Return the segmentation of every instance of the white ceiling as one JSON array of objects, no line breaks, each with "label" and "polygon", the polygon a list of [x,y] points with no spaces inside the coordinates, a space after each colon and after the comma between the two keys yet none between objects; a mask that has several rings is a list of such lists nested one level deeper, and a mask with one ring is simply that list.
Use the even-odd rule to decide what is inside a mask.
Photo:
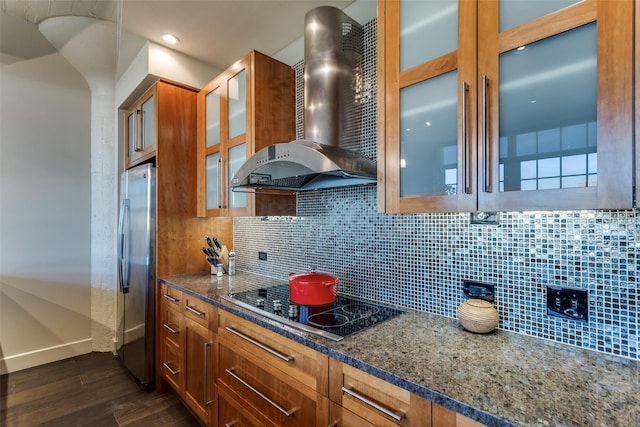
[{"label": "white ceiling", "polygon": [[[120,62],[128,63],[128,57],[141,45],[141,41],[148,40],[164,45],[159,36],[166,31],[175,34],[181,41],[174,49],[210,64],[219,69],[226,68],[253,48],[271,56],[293,42],[300,41],[303,32],[304,16],[307,11],[321,5],[330,5],[341,8],[351,5],[354,10],[351,16],[364,24],[375,17],[376,0],[351,0],[0,0],[0,10],[14,19],[19,18],[35,26],[48,17],[70,15],[89,16],[118,23],[120,33]],[[10,31],[12,27],[3,16],[2,51],[18,57],[26,58],[29,54],[19,51],[33,49],[29,45],[36,42],[33,37],[20,36]]]}]

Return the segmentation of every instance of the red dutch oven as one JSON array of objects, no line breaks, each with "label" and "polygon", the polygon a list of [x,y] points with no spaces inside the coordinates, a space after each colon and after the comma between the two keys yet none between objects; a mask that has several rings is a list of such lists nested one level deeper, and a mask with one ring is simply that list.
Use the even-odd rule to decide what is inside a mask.
[{"label": "red dutch oven", "polygon": [[290,301],[300,305],[322,305],[331,304],[336,301],[337,293],[338,278],[330,274],[326,273],[312,271],[308,273],[290,273],[288,278],[289,286],[289,297]]}]

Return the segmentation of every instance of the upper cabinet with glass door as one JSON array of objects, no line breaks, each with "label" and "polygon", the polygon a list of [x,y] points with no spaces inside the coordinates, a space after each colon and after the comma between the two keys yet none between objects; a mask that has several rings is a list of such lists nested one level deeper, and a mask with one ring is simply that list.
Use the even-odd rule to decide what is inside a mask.
[{"label": "upper cabinet with glass door", "polygon": [[421,1],[382,1],[378,5],[378,69],[379,73],[378,86],[380,115],[378,157],[379,178],[378,197],[379,210],[389,213],[470,210],[475,208],[476,168],[474,159],[476,143],[475,119],[477,104],[474,90],[476,78],[476,2],[451,0]]},{"label": "upper cabinet with glass door", "polygon": [[125,113],[125,166],[128,168],[145,161],[149,159],[155,155],[157,143],[157,133],[156,129],[157,115],[157,88],[155,84]]},{"label": "upper cabinet with glass door", "polygon": [[479,0],[479,68],[480,128],[479,170],[480,174],[479,209],[484,210],[548,209],[601,209],[632,208],[633,201],[633,0],[565,0],[543,1],[502,0],[498,2]]},{"label": "upper cabinet with glass door", "polygon": [[[473,1],[439,0],[429,1],[381,1],[379,9],[380,45],[386,52],[380,69],[384,86],[380,98],[384,115],[379,150],[384,162],[381,209],[390,212],[419,212],[489,210],[623,208],[632,207],[632,0],[603,1],[593,0],[483,0]],[[451,44],[453,25],[457,28],[457,44]]]},{"label": "upper cabinet with glass door", "polygon": [[275,196],[230,190],[230,181],[245,160],[256,151],[268,145],[293,140],[295,136],[295,88],[292,68],[258,52],[252,51],[206,85],[198,95],[198,216],[242,216],[295,213],[295,199],[290,196]]}]

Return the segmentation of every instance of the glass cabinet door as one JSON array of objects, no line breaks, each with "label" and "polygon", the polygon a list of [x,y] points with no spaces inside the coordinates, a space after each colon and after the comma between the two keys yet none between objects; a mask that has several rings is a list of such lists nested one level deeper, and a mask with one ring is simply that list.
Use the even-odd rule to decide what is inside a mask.
[{"label": "glass cabinet door", "polygon": [[430,1],[400,0],[402,1],[380,1],[378,10],[382,25],[388,31],[384,35],[385,65],[384,70],[385,100],[382,106],[385,118],[384,152],[385,176],[383,194],[379,193],[379,200],[385,201],[378,207],[386,212],[430,212],[469,209],[475,206],[474,180],[475,124],[476,33],[475,28],[476,1],[440,0]]},{"label": "glass cabinet door", "polygon": [[223,208],[221,199],[220,188],[220,153],[214,153],[206,156],[206,210]]},{"label": "glass cabinet door", "polygon": [[157,111],[156,112],[157,90],[157,85],[154,85],[125,113],[125,132],[126,144],[125,142],[126,156],[125,162],[127,168],[152,157],[155,153],[157,136],[156,135]]},{"label": "glass cabinet door", "polygon": [[221,122],[221,111],[220,107],[221,99],[220,88],[218,87],[213,90],[205,96],[205,129],[206,147],[208,148],[220,143],[221,137],[221,130],[220,126]]},{"label": "glass cabinet door", "polygon": [[134,157],[137,149],[138,140],[138,136],[137,129],[138,131],[137,118],[138,118],[137,107],[127,113],[127,136],[127,152],[128,158]]},{"label": "glass cabinet door", "polygon": [[622,18],[632,2],[624,0],[618,2],[559,0],[544,2],[503,0],[498,3],[481,1],[479,13],[480,34],[485,33],[489,42],[480,46],[479,61],[483,84],[481,100],[481,154],[479,210],[536,209],[582,209],[604,207],[622,207],[631,201],[631,192],[624,178],[616,183],[617,177],[627,169],[625,157],[631,156],[631,144],[615,138],[622,133],[631,132],[631,123],[625,124],[625,110],[630,111],[632,105],[623,93],[631,87],[631,79],[624,74],[625,58],[631,58],[631,41],[625,42],[625,27],[631,28],[631,19]]},{"label": "glass cabinet door", "polygon": [[233,177],[238,170],[247,159],[246,150],[246,143],[244,143],[239,145],[229,148],[228,153],[228,179],[227,183],[229,202],[229,208],[233,209],[236,208],[243,208],[247,207],[247,193],[240,191],[235,192],[231,190],[230,184]]},{"label": "glass cabinet door", "polygon": [[246,114],[247,110],[246,93],[246,71],[243,70],[228,80],[227,85],[228,122],[228,140],[246,133]]},{"label": "glass cabinet door", "polygon": [[155,144],[155,135],[154,131],[155,115],[155,101],[154,96],[151,96],[143,102],[140,109],[141,113],[141,148],[143,151]]}]

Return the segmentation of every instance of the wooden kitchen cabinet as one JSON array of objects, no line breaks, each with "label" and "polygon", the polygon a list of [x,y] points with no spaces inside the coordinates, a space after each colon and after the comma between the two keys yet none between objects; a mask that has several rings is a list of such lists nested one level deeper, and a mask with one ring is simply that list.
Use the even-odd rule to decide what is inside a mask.
[{"label": "wooden kitchen cabinet", "polygon": [[294,72],[291,67],[256,51],[252,51],[206,85],[198,94],[198,216],[232,216],[295,215],[295,196],[289,193],[233,191],[229,188],[231,179],[247,158],[262,148],[277,143],[289,142],[295,139],[295,87]]},{"label": "wooden kitchen cabinet", "polygon": [[184,329],[184,349],[183,353],[184,367],[184,382],[183,399],[190,408],[204,423],[208,423],[215,409],[215,373],[216,355],[215,334],[207,328],[192,320],[186,318]]},{"label": "wooden kitchen cabinet", "polygon": [[[378,158],[379,170],[379,211],[394,213],[500,210],[632,208],[633,199],[633,0],[597,0],[537,2],[534,8],[525,10],[520,2],[478,1],[422,2],[380,0],[378,9],[379,107],[380,114]],[[422,20],[422,16],[439,16],[438,20]]]},{"label": "wooden kitchen cabinet", "polygon": [[154,156],[157,144],[158,100],[157,86],[153,85],[125,114],[125,163],[126,169],[143,162]]},{"label": "wooden kitchen cabinet", "polygon": [[[385,381],[338,361],[331,359],[329,364],[330,368],[330,382],[329,399],[338,406],[332,408],[330,422],[345,427],[364,425],[384,426],[427,427],[431,425],[431,402]],[[358,424],[360,419],[365,420],[363,424]],[[432,424],[439,427],[439,424]]]},{"label": "wooden kitchen cabinet", "polygon": [[244,416],[257,418],[261,423],[280,427],[291,426],[311,426],[326,427],[328,423],[328,358],[318,352],[228,313],[220,311],[219,316],[219,342],[218,393],[227,395],[229,399],[239,402]]},{"label": "wooden kitchen cabinet", "polygon": [[211,418],[216,416],[216,390],[215,386],[217,353],[215,329],[217,325],[217,313],[215,308],[202,300],[188,296],[173,288],[161,284],[160,320],[161,324],[159,343],[159,350],[161,357],[161,375],[164,381],[172,387],[197,417],[205,424],[209,424]]},{"label": "wooden kitchen cabinet", "polygon": [[640,207],[640,72],[638,72],[640,69],[640,5],[637,0],[636,0],[635,7],[635,21],[634,28],[636,36],[635,39],[635,92],[635,124],[634,128],[635,138],[635,149],[636,157],[635,162],[636,168],[635,173],[636,183],[635,188],[636,192],[635,197],[635,206]]},{"label": "wooden kitchen cabinet", "polygon": [[440,427],[484,427],[484,424],[478,422],[434,403],[432,405],[432,425]]},{"label": "wooden kitchen cabinet", "polygon": [[158,351],[160,355],[160,362],[158,369],[162,378],[181,396],[184,385],[183,383],[182,340],[182,336],[184,321],[184,317],[181,312],[182,308],[182,292],[176,290],[165,285],[160,286],[160,309],[158,318],[160,323],[158,338]]}]

